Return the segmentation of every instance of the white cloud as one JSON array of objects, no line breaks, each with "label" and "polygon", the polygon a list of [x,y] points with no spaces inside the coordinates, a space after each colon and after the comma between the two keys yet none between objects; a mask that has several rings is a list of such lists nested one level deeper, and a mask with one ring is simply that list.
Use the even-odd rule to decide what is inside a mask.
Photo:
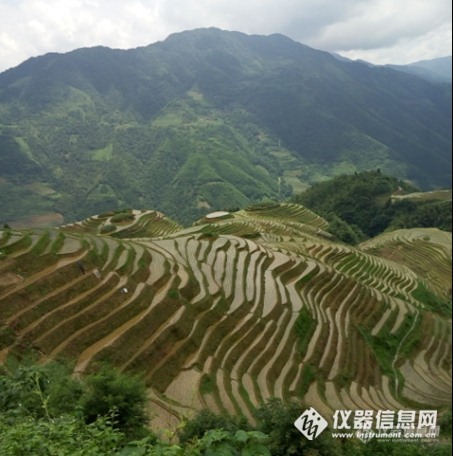
[{"label": "white cloud", "polygon": [[451,54],[451,40],[447,50],[446,39],[451,37],[451,0],[314,0],[166,0],[2,0],[0,7],[0,70],[16,65],[27,58],[49,52],[65,52],[79,47],[101,45],[123,48],[137,47],[165,39],[171,33],[194,28],[215,26],[221,28],[259,34],[281,33],[318,49],[340,52],[347,56],[395,63],[410,59],[417,60]]},{"label": "white cloud", "polygon": [[353,60],[361,59],[378,64],[394,63],[405,64],[416,62],[422,60],[428,60],[433,58],[452,55],[452,28],[447,24],[434,30],[419,36],[414,39],[401,39],[396,45],[374,49],[372,48],[367,50],[361,49],[354,49],[344,52],[339,52],[344,56]]},{"label": "white cloud", "polygon": [[[374,49],[394,45],[405,39],[415,39],[439,27],[448,22],[448,12],[451,17],[451,3],[443,0],[419,1],[413,1],[409,4],[405,2],[396,2],[392,0],[376,0],[367,4],[358,5],[354,12],[345,20],[337,22],[321,30],[314,41],[319,46],[337,49]],[[368,11],[371,6],[372,14]]]}]

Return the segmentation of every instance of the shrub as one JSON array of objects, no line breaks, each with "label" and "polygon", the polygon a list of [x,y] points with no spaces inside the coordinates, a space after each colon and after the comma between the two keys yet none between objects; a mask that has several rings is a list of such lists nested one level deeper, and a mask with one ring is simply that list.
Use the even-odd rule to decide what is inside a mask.
[{"label": "shrub", "polygon": [[115,215],[110,219],[112,223],[120,223],[125,222],[132,221],[136,218],[135,217],[132,213],[120,213]]},{"label": "shrub", "polygon": [[101,234],[106,234],[114,232],[117,229],[115,225],[111,224],[106,224],[108,225],[103,225],[100,231]]},{"label": "shrub", "polygon": [[148,421],[148,417],[145,409],[147,401],[146,390],[145,384],[137,377],[123,374],[110,367],[105,365],[96,373],[90,375],[85,379],[86,387],[86,391],[82,400],[83,414],[87,423],[94,423],[99,417],[107,416],[114,411],[115,417],[114,426],[129,437],[141,436],[146,433],[145,428]]},{"label": "shrub", "polygon": [[250,430],[250,427],[245,420],[243,420],[226,415],[217,415],[207,410],[202,410],[193,418],[187,421],[182,428],[177,432],[181,443],[183,444],[198,438],[201,439],[209,430],[216,429],[222,429],[225,431],[233,433],[241,429]]},{"label": "shrub", "polygon": [[340,456],[342,453],[340,443],[335,441],[325,433],[320,436],[314,441],[310,441],[302,437],[300,433],[293,424],[306,408],[307,408],[295,402],[284,404],[280,399],[271,399],[268,403],[257,409],[255,415],[258,425],[258,430],[269,436],[268,446],[273,456],[299,455],[312,454],[319,456]]}]

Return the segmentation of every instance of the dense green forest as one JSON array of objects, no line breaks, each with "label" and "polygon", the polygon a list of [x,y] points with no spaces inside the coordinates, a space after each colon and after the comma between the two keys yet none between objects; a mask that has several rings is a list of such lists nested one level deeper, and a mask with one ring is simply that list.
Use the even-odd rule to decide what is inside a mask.
[{"label": "dense green forest", "polygon": [[409,179],[424,189],[451,186],[451,85],[434,83],[390,69],[339,60],[327,53],[311,49],[280,35],[252,36],[213,29],[204,29],[173,35],[163,42],[137,49],[122,51],[99,47],[35,58],[0,74],[0,193],[9,197],[0,199],[0,222],[15,220],[22,216],[51,213],[61,214],[68,223],[108,210],[129,207],[159,210],[186,225],[211,211],[246,206],[266,198],[284,199],[307,188],[312,184],[338,175],[380,167],[383,172]]},{"label": "dense green forest", "polygon": [[374,237],[385,231],[407,228],[428,227],[433,227],[448,231],[452,231],[452,205],[451,200],[438,199],[427,194],[422,198],[391,198],[395,194],[408,194],[419,191],[404,181],[384,175],[379,170],[340,176],[328,181],[316,184],[304,193],[294,197],[294,201],[307,207],[330,221],[329,230],[341,240],[350,243],[357,243],[367,238]]},{"label": "dense green forest", "polygon": [[442,418],[441,426],[444,443],[435,445],[384,443],[376,441],[365,444],[355,440],[338,441],[333,439],[326,433],[312,442],[304,438],[293,424],[303,409],[302,404],[293,403],[285,404],[278,400],[271,400],[255,411],[256,424],[252,425],[242,418],[219,416],[205,410],[185,420],[177,431],[163,440],[146,428],[153,411],[146,408],[146,388],[138,377],[122,374],[107,366],[102,366],[99,370],[81,378],[71,374],[71,369],[65,364],[55,362],[39,365],[28,362],[18,363],[11,361],[0,368],[0,455],[10,456],[19,455],[97,456],[106,455],[131,456],[163,455],[172,456],[235,456],[278,456],[293,455],[304,456],[446,456],[451,454],[451,444],[444,439],[451,434],[451,413]]}]

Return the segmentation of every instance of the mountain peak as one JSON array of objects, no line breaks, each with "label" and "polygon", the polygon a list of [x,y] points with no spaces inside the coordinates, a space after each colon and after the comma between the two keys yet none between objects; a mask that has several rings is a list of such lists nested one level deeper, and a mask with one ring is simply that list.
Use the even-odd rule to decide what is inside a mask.
[{"label": "mountain peak", "polygon": [[0,178],[2,194],[29,195],[31,203],[19,208],[14,199],[0,201],[0,208],[7,220],[28,214],[36,208],[41,212],[54,211],[71,219],[122,207],[154,207],[186,224],[214,210],[229,209],[266,199],[283,199],[339,172],[381,168],[385,172],[413,181],[422,189],[451,186],[451,88],[397,72],[336,59],[327,53],[312,49],[281,35],[260,36],[209,28],[174,34],[163,42],[127,51],[100,47],[80,49],[66,54],[51,54],[34,59],[0,75]]}]

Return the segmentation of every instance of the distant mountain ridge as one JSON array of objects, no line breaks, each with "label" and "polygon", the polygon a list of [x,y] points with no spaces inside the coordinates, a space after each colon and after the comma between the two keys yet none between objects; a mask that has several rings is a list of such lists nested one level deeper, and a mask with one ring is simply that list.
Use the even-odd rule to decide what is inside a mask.
[{"label": "distant mountain ridge", "polygon": [[416,75],[431,81],[436,82],[452,83],[452,59],[451,55],[446,57],[429,60],[425,60],[406,65],[388,65],[392,68],[401,71]]},{"label": "distant mountain ridge", "polygon": [[451,187],[451,86],[434,83],[386,68],[372,68],[360,63],[339,61],[326,52],[317,51],[280,35],[254,36],[214,29],[201,29],[172,35],[163,42],[127,51],[96,47],[30,59],[17,67],[0,74],[0,192],[10,196],[0,202],[2,220],[38,213],[57,212],[70,221],[107,210],[123,207],[154,207],[185,223],[198,218],[212,210],[241,207],[264,198],[283,199],[315,182],[338,174],[377,168],[414,182],[423,188]]}]

